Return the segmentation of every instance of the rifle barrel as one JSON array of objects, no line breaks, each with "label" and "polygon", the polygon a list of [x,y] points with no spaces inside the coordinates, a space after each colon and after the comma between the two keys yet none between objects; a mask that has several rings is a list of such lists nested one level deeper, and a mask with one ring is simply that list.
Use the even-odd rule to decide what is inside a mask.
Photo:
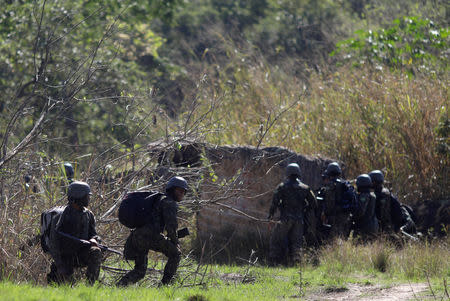
[{"label": "rifle barrel", "polygon": [[[65,237],[79,242],[85,244],[89,243],[90,245],[90,241],[78,238],[69,234],[59,231],[57,231],[57,233]],[[100,244],[97,245],[102,249],[102,250],[111,252],[123,256],[122,252],[110,248],[104,245]]]}]

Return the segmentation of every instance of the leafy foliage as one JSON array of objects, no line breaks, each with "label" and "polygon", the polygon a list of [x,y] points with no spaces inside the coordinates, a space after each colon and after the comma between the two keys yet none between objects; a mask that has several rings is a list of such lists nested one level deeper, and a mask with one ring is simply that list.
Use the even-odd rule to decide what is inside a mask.
[{"label": "leafy foliage", "polygon": [[374,31],[370,30],[366,31],[360,30],[355,33],[359,36],[338,43],[336,53],[341,53],[346,61],[347,59],[357,65],[366,64],[371,64],[376,65],[381,68],[384,65],[397,69],[405,69],[411,72],[419,71],[428,73],[433,72],[444,72],[448,71],[448,63],[449,31],[449,27],[437,27],[431,20],[414,17],[402,17],[404,18],[394,20],[392,26]]}]

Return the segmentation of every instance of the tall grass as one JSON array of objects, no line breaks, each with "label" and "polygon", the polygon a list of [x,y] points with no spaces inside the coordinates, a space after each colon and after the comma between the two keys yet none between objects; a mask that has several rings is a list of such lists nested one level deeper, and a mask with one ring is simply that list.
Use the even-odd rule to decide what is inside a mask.
[{"label": "tall grass", "polygon": [[390,277],[394,276],[400,279],[419,281],[428,278],[444,278],[449,276],[450,270],[450,263],[448,259],[450,255],[449,242],[448,238],[444,240],[428,242],[415,243],[407,242],[400,248],[394,246],[391,242],[381,239],[365,244],[359,244],[355,245],[351,240],[346,241],[338,240],[333,244],[323,248],[321,256],[321,265],[329,275],[334,275],[338,278],[343,275],[346,276],[359,273],[370,274],[384,273]]},{"label": "tall grass", "polygon": [[344,67],[326,76],[313,74],[307,82],[292,78],[266,66],[245,68],[237,63],[227,74],[233,74],[214,83],[213,93],[220,96],[220,101],[212,115],[216,131],[206,138],[213,143],[243,144],[259,146],[284,146],[303,154],[322,155],[342,160],[347,166],[347,176],[354,177],[374,169],[382,169],[396,192],[409,201],[431,198],[448,197],[448,154],[437,151],[439,137],[436,131],[440,120],[448,120],[449,88],[448,77],[440,79],[423,76],[412,78],[400,73],[387,70],[355,69]]}]

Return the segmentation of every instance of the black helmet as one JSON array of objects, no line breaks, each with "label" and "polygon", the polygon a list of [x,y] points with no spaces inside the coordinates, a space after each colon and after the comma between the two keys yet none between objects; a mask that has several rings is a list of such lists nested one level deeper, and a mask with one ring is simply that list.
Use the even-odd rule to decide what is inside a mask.
[{"label": "black helmet", "polygon": [[370,172],[369,175],[372,181],[372,182],[382,184],[384,181],[384,177],[383,173],[379,170],[374,170]]},{"label": "black helmet", "polygon": [[69,179],[73,178],[74,174],[74,169],[71,163],[64,163],[64,167],[65,173],[67,178]]},{"label": "black helmet", "polygon": [[369,175],[367,174],[362,174],[358,176],[356,180],[356,184],[358,188],[368,188],[372,187],[372,181]]},{"label": "black helmet", "polygon": [[329,163],[323,175],[326,176],[337,176],[341,175],[342,172],[340,167],[338,163],[336,162],[331,162],[333,163]]},{"label": "black helmet", "polygon": [[290,163],[286,168],[286,176],[296,175],[300,177],[301,173],[301,171],[299,165],[296,163]]},{"label": "black helmet", "polygon": [[178,187],[182,188],[187,191],[188,190],[188,186],[187,182],[183,177],[175,176],[176,177],[172,177],[168,182],[166,186],[166,191],[174,187]]},{"label": "black helmet", "polygon": [[82,199],[87,196],[91,194],[91,190],[89,184],[86,183],[81,181],[74,181],[69,185],[67,194],[70,199],[74,199],[77,200]]}]

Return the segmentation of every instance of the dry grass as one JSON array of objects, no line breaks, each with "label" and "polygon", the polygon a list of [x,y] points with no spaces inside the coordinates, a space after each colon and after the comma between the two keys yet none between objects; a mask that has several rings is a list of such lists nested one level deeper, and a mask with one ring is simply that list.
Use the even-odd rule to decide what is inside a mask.
[{"label": "dry grass", "polygon": [[375,273],[379,272],[391,275],[395,275],[401,279],[418,280],[424,280],[428,278],[443,279],[448,276],[450,269],[450,262],[446,259],[450,257],[449,239],[440,240],[429,242],[425,241],[414,243],[408,242],[404,242],[402,248],[395,247],[392,243],[382,238],[373,242],[365,244],[355,244],[350,240],[346,241],[338,240],[323,249],[321,255],[321,264],[326,269],[327,273],[337,275],[347,275],[358,272],[369,273]]},{"label": "dry grass", "polygon": [[[347,176],[353,177],[373,169],[382,169],[396,192],[409,201],[448,196],[449,183],[445,173],[448,169],[448,154],[437,152],[439,136],[436,131],[440,118],[448,120],[449,85],[448,77],[439,79],[432,77],[420,76],[412,78],[400,73],[387,70],[355,69],[344,67],[327,76],[312,75],[308,82],[289,77],[265,66],[255,68],[230,70],[234,75],[214,82],[213,94],[218,95],[216,107],[211,117],[216,130],[206,138],[215,143],[271,146],[275,145],[284,146],[303,154],[317,154],[342,160],[347,165]],[[207,100],[214,98],[208,95],[203,104],[210,104]],[[233,79],[238,78],[238,85]]]}]

